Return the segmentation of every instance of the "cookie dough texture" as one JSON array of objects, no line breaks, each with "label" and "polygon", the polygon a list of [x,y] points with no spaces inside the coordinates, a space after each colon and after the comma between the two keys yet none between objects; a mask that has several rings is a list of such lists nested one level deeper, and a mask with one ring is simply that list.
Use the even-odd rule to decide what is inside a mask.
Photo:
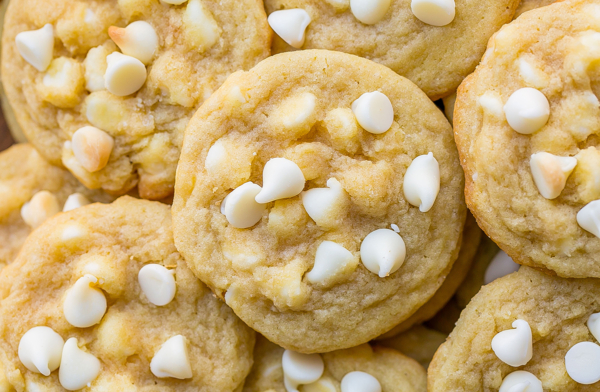
[{"label": "cookie dough texture", "polygon": [[[194,112],[210,94],[214,92],[230,73],[240,69],[249,69],[270,53],[271,35],[262,3],[258,0],[193,0],[177,7],[157,0],[104,0],[92,2],[76,0],[19,0],[10,2],[4,28],[2,55],[2,75],[6,92],[26,135],[45,158],[55,165],[64,165],[89,188],[100,188],[117,195],[124,194],[138,184],[140,197],[159,200],[173,193],[175,173],[185,127]],[[109,26],[124,27],[137,20],[148,22],[158,34],[159,47],[147,68],[147,81],[137,93],[123,97],[115,96],[103,88],[102,78],[106,68],[105,56],[118,49],[107,34]],[[46,72],[39,72],[19,55],[14,40],[18,33],[40,28],[48,23],[53,25],[55,35],[54,59],[60,59],[55,68],[60,69],[59,62],[70,61],[69,84],[58,88],[49,89],[42,81]],[[90,125],[102,129],[116,140],[107,166],[97,172],[89,173],[74,158],[72,150],[65,144],[79,128]],[[201,21],[196,13],[201,13],[213,21]],[[202,39],[210,34],[212,46]],[[89,83],[90,75],[101,83]]]},{"label": "cookie dough texture", "polygon": [[433,358],[435,353],[441,344],[445,342],[447,335],[434,329],[426,327],[422,325],[416,325],[409,329],[391,338],[379,341],[377,343],[386,347],[389,347],[400,351],[405,355],[419,362],[423,367],[427,368]]},{"label": "cookie dough texture", "polygon": [[[414,82],[433,100],[444,97],[456,89],[463,79],[474,70],[483,55],[488,40],[502,25],[511,21],[520,0],[464,0],[456,2],[456,17],[449,25],[441,27],[427,25],[415,17],[411,10],[411,0],[391,0],[389,9],[382,20],[372,25],[365,25],[356,19],[349,8],[350,0],[337,1],[309,0],[265,0],[265,7],[269,14],[277,10],[299,8],[306,10],[312,20],[306,30],[306,37],[303,49],[326,49],[340,51],[363,57],[382,64]],[[273,53],[294,50],[276,35],[273,41]]]},{"label": "cookie dough texture", "polygon": [[[0,278],[1,296],[0,309],[0,360],[10,383],[18,391],[61,390],[57,370],[48,377],[27,370],[19,360],[17,353],[20,337],[33,326],[49,326],[65,339],[76,337],[81,348],[97,357],[101,363],[101,372],[85,391],[232,391],[240,388],[251,367],[254,332],[247,327],[193,275],[175,248],[172,237],[170,208],[160,203],[134,199],[126,196],[109,205],[93,204],[52,218],[32,234],[15,262],[4,269]],[[88,272],[100,279],[99,287],[107,298],[108,308],[99,325],[84,329],[75,328],[66,321],[62,308],[66,290]],[[150,371],[150,361],[164,342],[176,335],[183,335],[187,340],[188,354],[193,374],[191,379],[156,378]],[[138,281],[138,271],[147,263],[157,263],[174,269],[177,286],[174,300],[161,308],[151,304],[141,290]],[[81,233],[66,242],[61,238],[66,228]]]},{"label": "cookie dough texture", "polygon": [[0,268],[13,261],[31,230],[21,217],[21,207],[33,197],[37,192],[45,190],[50,192],[56,197],[61,208],[69,195],[77,192],[86,196],[92,202],[111,202],[112,197],[100,191],[89,190],[77,181],[68,171],[51,165],[44,160],[30,144],[18,144],[0,153],[0,215]]},{"label": "cookie dough texture", "polygon": [[[328,351],[355,346],[373,339],[409,317],[432,296],[442,283],[456,258],[465,215],[462,192],[463,179],[449,125],[441,112],[415,85],[385,67],[364,59],[342,53],[314,50],[282,54],[269,58],[250,71],[234,74],[198,111],[188,126],[178,173],[176,193],[173,208],[176,244],[197,276],[211,287],[250,326],[283,347],[307,353]],[[325,186],[329,178],[337,178],[347,195],[346,201],[338,207],[328,229],[316,225],[306,212],[299,196],[270,203],[258,224],[248,229],[233,229],[220,211],[220,203],[231,190],[248,181],[261,185],[263,168],[268,159],[283,156],[299,165],[307,181],[304,190]],[[406,245],[406,259],[399,270],[384,279],[369,271],[358,260],[361,241],[375,229],[390,228],[390,224],[397,224]],[[407,203],[402,194],[403,176],[413,159],[432,151],[440,166],[441,188],[433,208],[425,214]],[[394,108],[394,122],[387,132],[377,135],[366,132],[357,123],[350,107],[361,94],[377,90],[388,96]],[[303,276],[313,268],[317,248],[323,240],[335,241],[355,255],[356,264],[322,284],[312,284]],[[218,141],[228,152],[218,169],[206,170],[205,163],[208,151]]]},{"label": "cookie dough texture", "polygon": [[[600,151],[597,147],[600,133],[600,105],[598,101],[600,74],[597,60],[600,56],[600,1],[568,0],[528,12],[504,27],[491,39],[485,56],[475,73],[468,77],[459,89],[454,114],[455,135],[466,179],[466,200],[481,228],[517,263],[552,270],[562,277],[600,277],[600,239],[579,227],[575,214],[588,203],[600,198],[600,188],[596,182],[599,171]],[[502,108],[513,92],[525,87],[537,88],[550,102],[550,117],[548,123],[533,135],[522,135],[510,128]],[[552,201],[542,197],[533,180],[530,168],[530,155],[542,151],[562,156],[575,156],[578,163],[560,196]]]},{"label": "cookie dough texture", "polygon": [[[380,382],[383,392],[426,392],[426,377],[425,370],[414,360],[393,349],[379,346],[371,347],[368,343],[352,348],[322,354],[325,368],[322,378],[331,382],[335,387],[337,392],[341,391],[340,386],[342,378],[348,373],[355,371],[360,371],[368,373],[376,378]],[[287,392],[284,386],[284,377],[281,363],[284,349],[259,336],[256,343],[253,368],[245,382],[243,392],[262,392],[266,391],[279,392]]]},{"label": "cookie dough texture", "polygon": [[585,323],[591,314],[600,311],[600,281],[596,279],[567,279],[551,276],[523,266],[519,271],[499,279],[484,287],[462,313],[455,329],[437,352],[429,368],[428,379],[428,391],[434,392],[449,391],[497,391],[506,375],[516,370],[498,359],[491,348],[491,340],[498,333],[512,328],[511,324],[518,318],[529,322],[533,336],[533,358],[524,366],[518,368],[532,373],[542,381],[544,391],[554,392],[563,391],[598,391],[598,384],[586,385],[578,384],[570,378],[566,372],[564,358],[568,350],[577,343],[585,341],[596,342]]},{"label": "cookie dough texture", "polygon": [[453,265],[452,269],[440,287],[432,298],[415,313],[409,318],[380,337],[384,339],[394,336],[410,328],[415,325],[420,324],[434,317],[446,304],[462,284],[466,277],[470,272],[482,235],[482,233],[471,214],[467,214],[460,250],[458,257]]}]

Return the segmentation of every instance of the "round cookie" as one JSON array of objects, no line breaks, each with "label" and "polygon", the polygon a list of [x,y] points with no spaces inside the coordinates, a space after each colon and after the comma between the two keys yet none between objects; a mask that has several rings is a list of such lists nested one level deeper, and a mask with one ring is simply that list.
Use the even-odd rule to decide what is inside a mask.
[{"label": "round cookie", "polygon": [[[308,391],[333,392],[347,392],[342,390],[340,385],[344,376],[350,372],[359,371],[367,373],[376,378],[380,382],[382,392],[426,392],[426,374],[424,369],[414,360],[393,349],[380,346],[371,347],[368,343],[357,347],[321,354],[324,365],[323,375],[313,384],[303,385],[301,390]],[[285,350],[259,335],[257,339],[254,354],[254,365],[245,382],[243,392],[257,392],[261,391],[282,392],[287,392],[284,382],[284,372],[282,366],[282,357]]]},{"label": "round cookie", "polygon": [[[152,0],[104,0],[93,2],[74,0],[25,0],[10,2],[4,28],[2,51],[2,73],[5,89],[18,121],[29,139],[45,158],[55,165],[64,165],[83,183],[90,188],[101,188],[110,193],[121,195],[138,185],[140,197],[159,200],[173,194],[175,174],[185,127],[195,111],[219,86],[229,74],[240,69],[249,69],[270,53],[271,35],[262,3],[258,0],[194,0],[171,2]],[[15,41],[18,34],[43,29],[34,36],[20,36],[25,51],[36,60],[30,63],[22,57]],[[74,139],[75,132],[87,126],[92,126],[103,132]],[[113,55],[120,48],[127,56]],[[98,159],[89,149],[98,151]]]},{"label": "round cookie", "polygon": [[[484,52],[488,39],[504,24],[511,21],[519,0],[493,0],[487,1],[469,0],[457,1],[455,5],[455,16],[450,24],[443,26],[435,26],[422,22],[411,11],[411,0],[392,0],[382,19],[373,24],[364,24],[355,17],[350,6],[351,0],[264,0],[268,15],[280,10],[303,9],[311,19],[305,31],[305,39],[301,49],[326,49],[339,51],[360,56],[382,64],[414,82],[433,100],[440,99],[455,90],[464,78],[474,70]],[[273,44],[273,53],[294,50],[291,46],[276,35]],[[454,1],[437,1],[454,7]]]},{"label": "round cookie", "polygon": [[467,214],[467,217],[461,242],[461,246],[459,254],[450,272],[434,296],[415,313],[406,320],[378,338],[379,339],[386,339],[408,330],[415,325],[420,324],[434,317],[447,303],[462,285],[467,275],[471,272],[473,263],[482,235],[482,233],[471,214]]},{"label": "round cookie", "polygon": [[[30,236],[16,261],[1,272],[0,357],[9,382],[17,391],[34,390],[57,390],[79,372],[90,384],[86,391],[119,391],[142,390],[179,391],[232,391],[240,388],[251,367],[254,333],[245,325],[195,277],[175,248],[172,237],[170,208],[166,205],[125,196],[110,204],[94,204],[53,217]],[[21,347],[24,334],[36,326],[49,327],[66,341],[59,369],[48,376],[29,370],[22,363]],[[70,338],[76,338],[81,351],[94,356],[101,362],[97,376],[88,376],[90,358],[81,361],[81,369],[72,368],[72,358],[65,355]],[[175,285],[170,287],[164,274],[152,275],[143,281],[141,269],[149,266],[166,272]],[[94,294],[105,297],[104,313],[98,309]],[[90,320],[92,315],[101,317],[96,324],[84,328],[83,320]],[[84,290],[78,283],[91,276],[83,285],[96,292],[92,295]],[[172,287],[170,302],[158,302]],[[178,343],[165,346],[174,337]]]},{"label": "round cookie", "polygon": [[[439,110],[414,84],[380,65],[361,58],[337,52],[313,50],[282,54],[269,58],[250,71],[234,74],[198,111],[187,128],[178,173],[173,210],[176,245],[198,277],[210,286],[247,324],[280,346],[305,353],[324,352],[355,346],[375,338],[411,316],[438,290],[457,255],[465,214],[462,196],[463,180],[449,124]],[[430,153],[438,161],[441,185],[437,198],[428,213],[410,205],[403,195],[403,179],[414,158]],[[394,113],[389,131],[375,135],[360,127],[351,106],[362,94],[374,92],[388,98]],[[264,189],[268,193],[293,180],[295,195],[260,205],[251,194],[247,210],[253,225],[244,229],[221,212],[222,202],[235,187],[237,204],[227,201],[223,212],[233,217],[241,204],[238,189]],[[325,241],[338,252],[334,269],[323,271],[329,262],[315,263],[317,252]],[[386,238],[377,246],[366,245],[361,261],[358,256],[366,236],[381,228]],[[316,204],[326,212],[316,214],[305,189],[326,193]],[[378,269],[378,250],[390,248],[388,270]],[[433,179],[430,172],[423,172],[422,185]],[[398,234],[405,244],[400,249]],[[291,170],[279,175],[277,170]]]},{"label": "round cookie", "polygon": [[32,227],[23,219],[21,210],[24,204],[30,201],[34,195],[41,191],[49,191],[56,200],[58,209],[54,213],[62,210],[67,198],[74,193],[79,193],[85,196],[89,201],[100,202],[111,202],[112,197],[100,191],[89,190],[77,181],[68,171],[51,165],[44,160],[30,144],[17,144],[0,153],[0,206],[0,269],[14,260],[28,235],[32,231]]},{"label": "round cookie", "polygon": [[[437,352],[429,368],[428,379],[428,391],[498,391],[506,376],[518,370],[530,372],[541,381],[544,391],[597,391],[599,384],[585,385],[575,382],[569,375],[565,366],[565,355],[575,345],[582,342],[597,342],[586,324],[591,314],[600,311],[600,282],[596,279],[566,279],[548,275],[527,267],[522,267],[520,271],[501,278],[482,288],[462,313],[455,329]],[[498,357],[496,352],[506,359],[501,351],[492,350],[492,340],[500,334],[508,349],[520,351],[527,347],[530,337],[532,342],[531,357],[524,366],[510,366]],[[520,333],[510,332],[516,320],[524,320],[532,331],[529,336],[526,328],[519,324]],[[514,336],[513,344],[505,340],[507,331]]]},{"label": "round cookie", "polygon": [[428,367],[436,352],[439,346],[445,342],[448,335],[433,329],[420,325],[415,325],[410,329],[388,339],[382,340],[377,342],[378,344],[395,349],[402,352],[405,355],[419,362],[424,368]]},{"label": "round cookie", "polygon": [[[468,77],[459,89],[454,114],[455,136],[465,174],[467,204],[483,230],[517,263],[551,270],[562,277],[600,277],[600,239],[593,234],[593,204],[582,213],[583,208],[600,197],[600,188],[595,180],[599,174],[600,151],[596,148],[600,125],[600,106],[596,84],[600,79],[595,62],[600,53],[600,20],[600,2],[594,1],[567,0],[528,12],[504,27],[490,41],[488,51],[475,73]],[[588,222],[585,230],[579,223],[582,218]]]}]

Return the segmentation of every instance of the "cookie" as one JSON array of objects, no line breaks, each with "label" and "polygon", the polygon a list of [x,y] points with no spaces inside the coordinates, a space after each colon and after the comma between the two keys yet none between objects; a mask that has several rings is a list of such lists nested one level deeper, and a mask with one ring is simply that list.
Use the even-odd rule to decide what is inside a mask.
[{"label": "cookie", "polygon": [[38,151],[53,164],[66,166],[88,188],[99,188],[116,195],[124,194],[138,184],[140,197],[159,200],[173,193],[175,173],[185,127],[195,110],[214,92],[230,73],[240,69],[249,69],[270,53],[271,35],[262,3],[258,0],[198,0],[161,2],[154,0],[103,0],[89,3],[76,0],[22,0],[11,2],[7,10],[2,49],[2,72],[5,90],[19,123]]},{"label": "cookie", "polygon": [[447,335],[434,329],[428,328],[422,325],[415,325],[410,329],[388,339],[382,340],[377,342],[378,344],[395,349],[402,352],[405,355],[419,362],[424,368],[428,367],[435,353],[441,344],[445,342]]},{"label": "cookie", "polygon": [[395,336],[402,332],[409,330],[413,326],[422,323],[432,318],[442,309],[463,283],[467,275],[471,273],[473,261],[481,239],[482,233],[471,214],[467,214],[467,217],[461,242],[461,246],[459,254],[450,272],[442,284],[433,297],[408,319],[381,336],[377,339],[384,339]]},{"label": "cookie", "polygon": [[[504,277],[482,288],[462,313],[455,329],[437,352],[429,368],[428,379],[428,391],[506,391],[520,383],[529,382],[528,391],[551,391],[593,391],[598,390],[600,375],[596,360],[600,348],[597,344],[600,330],[597,323],[598,315],[591,316],[600,310],[600,281],[596,279],[566,279],[548,275],[527,267],[522,267],[519,271]],[[585,363],[574,363],[572,356],[580,353]],[[589,378],[590,372],[597,377],[596,381]]]},{"label": "cookie", "polygon": [[383,66],[361,58],[337,52],[313,50],[282,54],[269,58],[250,71],[234,74],[198,111],[187,128],[179,167],[173,208],[176,245],[198,277],[210,286],[248,325],[282,347],[306,353],[325,352],[359,345],[375,338],[409,317],[438,290],[456,257],[465,216],[462,192],[463,180],[449,124],[439,110],[415,85]]},{"label": "cookie", "polygon": [[[303,391],[344,392],[353,391],[348,384],[360,385],[364,391],[401,392],[426,392],[426,371],[415,361],[390,348],[365,344],[356,347],[323,354],[304,355],[288,351],[270,342],[262,336],[258,336],[254,353],[254,365],[245,383],[243,392],[260,392],[264,391],[285,392],[296,389],[298,384],[294,377],[294,370],[302,370],[305,380],[300,384]],[[309,363],[316,365],[314,375],[302,367],[300,361],[305,365]],[[368,388],[374,385],[379,384],[379,389]]]},{"label": "cookie", "polygon": [[[77,181],[68,171],[51,165],[44,160],[30,144],[18,144],[0,153],[0,215],[0,268],[13,261],[30,232],[39,225],[47,218],[65,209],[71,209],[90,202],[110,202],[112,197],[100,191],[89,190]],[[23,208],[26,203],[30,208]],[[64,204],[70,199],[69,204]]]},{"label": "cookie", "polygon": [[278,53],[295,49],[292,45],[301,49],[329,49],[356,55],[381,63],[414,82],[433,100],[444,97],[456,89],[462,80],[474,70],[484,52],[488,39],[504,24],[510,21],[518,5],[519,0],[492,0],[483,2],[475,0],[465,0],[456,3],[452,0],[373,0],[265,0],[265,6],[269,15],[269,22],[276,34],[273,44],[273,52]]},{"label": "cookie", "polygon": [[166,205],[125,196],[110,204],[94,204],[53,217],[30,236],[17,259],[1,272],[0,359],[9,381],[17,391],[79,389],[89,385],[86,391],[125,390],[195,391],[232,391],[240,388],[251,367],[254,333],[245,325],[195,277],[175,248],[172,237],[170,208]]},{"label": "cookie", "polygon": [[537,8],[543,7],[552,4],[558,0],[521,0],[521,1],[515,13],[514,19],[516,18],[525,12]]},{"label": "cookie", "polygon": [[481,228],[517,263],[551,270],[562,277],[600,277],[600,238],[595,219],[600,191],[596,178],[599,169],[600,152],[596,147],[600,124],[600,103],[597,96],[596,52],[600,57],[600,18],[595,17],[600,10],[600,1],[568,0],[527,12],[500,30],[490,41],[487,53],[475,73],[468,77],[459,89],[454,114],[455,136],[466,178],[466,200]]}]

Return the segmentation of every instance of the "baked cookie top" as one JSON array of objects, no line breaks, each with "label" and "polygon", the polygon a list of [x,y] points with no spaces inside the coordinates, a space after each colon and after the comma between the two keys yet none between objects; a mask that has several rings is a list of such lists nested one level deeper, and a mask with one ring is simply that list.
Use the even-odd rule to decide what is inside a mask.
[{"label": "baked cookie top", "polygon": [[540,268],[545,267],[564,277],[600,277],[600,234],[598,226],[600,187],[597,179],[600,174],[600,151],[597,147],[600,133],[600,103],[597,98],[600,75],[597,60],[600,56],[600,1],[568,0],[528,12],[500,30],[490,41],[488,50],[476,72],[467,78],[459,89],[454,114],[455,135],[465,174],[467,203],[483,230],[518,263]]},{"label": "baked cookie top", "polygon": [[433,392],[444,391],[511,391],[518,384],[529,382],[528,391],[597,391],[600,374],[598,363],[600,348],[597,343],[600,336],[599,312],[600,308],[600,281],[596,279],[568,279],[551,276],[527,267],[522,267],[519,271],[499,279],[481,289],[462,313],[455,329],[437,352],[428,370],[428,390]]},{"label": "baked cookie top", "polygon": [[303,352],[325,352],[365,343],[406,319],[431,297],[443,281],[456,257],[465,216],[462,192],[463,179],[450,127],[442,113],[414,84],[385,67],[368,60],[337,52],[314,50],[282,54],[269,58],[248,72],[234,73],[194,116],[187,129],[179,167],[173,211],[176,243],[194,272],[231,306],[246,323],[283,347]]},{"label": "baked cookie top", "polygon": [[378,339],[385,339],[394,336],[428,320],[435,316],[446,304],[458,290],[471,270],[477,250],[481,240],[482,232],[477,225],[472,215],[468,213],[463,232],[459,254],[444,282],[436,292],[434,296],[430,299],[409,318],[389,331],[380,336]]},{"label": "baked cookie top", "polygon": [[102,391],[158,390],[163,391],[232,391],[241,386],[251,367],[254,333],[245,325],[195,277],[175,248],[172,237],[170,208],[164,204],[124,197],[111,204],[93,204],[52,218],[32,233],[15,262],[3,269],[0,278],[0,360],[10,383],[18,391],[67,389],[71,390]]},{"label": "baked cookie top", "polygon": [[414,82],[433,100],[444,97],[456,89],[462,80],[474,70],[485,50],[488,39],[504,24],[511,21],[519,0],[460,0],[394,0],[264,0],[270,23],[276,34],[273,43],[273,52],[278,53],[296,49],[324,49],[340,51],[369,59],[382,64]]},{"label": "baked cookie top", "polygon": [[38,226],[42,224],[45,219],[66,209],[73,209],[90,202],[111,202],[112,197],[99,190],[93,191],[88,189],[78,182],[68,171],[51,165],[44,160],[30,144],[17,144],[0,153],[0,220],[0,268],[13,261],[30,232]]},{"label": "baked cookie top", "polygon": [[[300,386],[302,391],[329,392],[348,392],[359,386],[364,392],[426,392],[426,374],[424,368],[414,360],[405,356],[398,351],[390,348],[365,344],[356,347],[323,354],[315,354],[305,355],[285,350],[259,335],[256,342],[253,367],[245,382],[243,392],[292,392]],[[296,377],[300,370],[304,379],[299,381]]]},{"label": "baked cookie top", "polygon": [[206,98],[217,89],[230,73],[240,69],[249,69],[270,53],[271,35],[262,3],[258,0],[103,0],[92,2],[77,0],[23,0],[9,4],[4,29],[2,51],[2,71],[4,87],[20,123],[28,138],[46,159],[56,165],[64,165],[89,188],[101,188],[115,194],[123,194],[138,184],[141,197],[158,200],[173,194],[175,172],[184,130],[190,117]]}]

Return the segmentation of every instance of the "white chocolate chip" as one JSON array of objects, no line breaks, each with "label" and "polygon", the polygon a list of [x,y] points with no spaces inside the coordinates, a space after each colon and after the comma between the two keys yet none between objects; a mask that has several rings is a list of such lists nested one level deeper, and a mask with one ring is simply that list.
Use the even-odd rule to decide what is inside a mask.
[{"label": "white chocolate chip", "polygon": [[186,339],[181,335],[176,335],[167,340],[156,353],[151,361],[150,367],[153,374],[159,378],[168,378],[187,379],[193,376],[188,354]]},{"label": "white chocolate chip", "polygon": [[93,380],[99,375],[101,368],[101,362],[93,355],[78,348],[78,339],[73,337],[67,340],[62,351],[61,365],[59,371],[59,379],[60,383],[65,389],[73,391],[78,390],[90,385]]},{"label": "white chocolate chip", "polygon": [[158,37],[154,28],[148,23],[144,21],[136,21],[123,28],[112,26],[108,29],[108,34],[121,50],[123,54],[134,57],[144,64],[149,64],[159,46]]},{"label": "white chocolate chip", "polygon": [[567,372],[572,379],[578,383],[588,385],[600,381],[600,346],[594,343],[588,342],[582,342],[575,345],[569,350],[565,356],[565,365]]},{"label": "white chocolate chip", "polygon": [[61,240],[64,242],[74,243],[73,242],[84,238],[86,234],[86,230],[81,227],[76,225],[67,225],[63,230],[61,236]]},{"label": "white chocolate chip", "polygon": [[221,211],[226,217],[228,222],[234,227],[242,229],[251,227],[260,221],[267,205],[256,202],[255,198],[261,191],[261,187],[251,182],[247,182],[234,190],[225,198],[221,204]]},{"label": "white chocolate chip", "polygon": [[301,170],[297,164],[285,158],[273,158],[266,163],[263,170],[263,186],[261,190],[255,198],[256,202],[262,204],[281,199],[293,197],[301,193],[305,184],[305,179]]},{"label": "white chocolate chip", "polygon": [[391,226],[391,228],[394,232],[399,233],[400,231],[399,227],[397,227],[399,226],[395,224],[391,224],[390,228]]},{"label": "white chocolate chip", "polygon": [[412,0],[411,5],[411,9],[413,13],[418,19],[427,24],[438,27],[450,24],[455,18],[455,0]]},{"label": "white chocolate chip", "polygon": [[45,26],[37,30],[21,32],[16,36],[15,40],[17,48],[21,56],[30,64],[40,72],[45,71],[51,63],[53,57],[54,41],[54,32],[52,24],[46,24]]},{"label": "white chocolate chip", "polygon": [[600,238],[600,200],[596,200],[589,203],[585,206],[577,213],[576,218],[578,223],[580,227],[596,236],[596,237]]},{"label": "white chocolate chip", "polygon": [[90,201],[83,195],[79,193],[76,193],[69,195],[66,201],[63,208],[63,212],[65,212],[70,211],[83,206],[90,204]]},{"label": "white chocolate chip", "polygon": [[40,191],[35,194],[29,202],[25,203],[21,209],[21,215],[26,224],[30,226],[33,229],[39,227],[44,221],[60,212],[60,208],[56,196],[48,191]]},{"label": "white chocolate chip", "polygon": [[175,270],[170,270],[159,264],[148,264],[141,268],[138,274],[138,281],[141,288],[149,301],[156,306],[164,306],[168,304],[174,299],[176,292],[176,282],[174,276]]},{"label": "white chocolate chip", "polygon": [[365,93],[352,103],[352,109],[358,122],[362,128],[371,133],[376,134],[384,133],[389,130],[393,123],[394,115],[394,110],[390,100],[386,95],[378,91],[369,93]]},{"label": "white chocolate chip", "polygon": [[221,138],[210,147],[205,160],[205,168],[210,174],[218,173],[218,170],[223,166],[227,164],[227,160],[228,154]]},{"label": "white chocolate chip", "polygon": [[381,392],[382,390],[381,385],[377,379],[370,374],[364,372],[358,371],[355,371],[348,373],[342,378],[341,385],[341,392]]},{"label": "white chocolate chip", "polygon": [[350,0],[351,11],[355,17],[357,19],[364,24],[371,25],[376,23],[383,19],[389,8],[391,3],[391,0]]},{"label": "white chocolate chip", "polygon": [[548,86],[549,80],[549,76],[529,61],[523,56],[520,56],[517,60],[520,75],[525,82],[530,85],[536,88],[543,88]]},{"label": "white chocolate chip", "polygon": [[111,41],[106,41],[109,43],[96,47],[89,50],[83,63],[85,71],[84,70],[84,75],[86,82],[86,89],[91,92],[100,91],[105,89],[104,76],[107,66],[106,57],[116,49],[116,47]]},{"label": "white chocolate chip", "polygon": [[89,172],[95,172],[100,170],[106,166],[110,157],[114,144],[114,139],[104,131],[92,126],[84,126],[76,131],[73,135],[71,145],[74,155],[77,161],[83,168]]},{"label": "white chocolate chip", "polygon": [[534,181],[541,195],[547,199],[554,199],[560,195],[566,184],[567,179],[574,169],[577,164],[577,159],[573,157],[564,157],[558,156],[545,152],[540,152],[531,155],[530,166]]},{"label": "white chocolate chip", "polygon": [[596,340],[600,342],[600,313],[594,313],[588,318],[587,325],[589,329],[592,334],[596,339]]},{"label": "white chocolate chip", "polygon": [[525,371],[516,371],[507,375],[504,379],[500,387],[499,392],[543,392],[542,382],[534,375],[532,373]]},{"label": "white chocolate chip", "polygon": [[296,392],[299,385],[308,384],[315,382],[321,377],[324,371],[324,362],[319,354],[303,354],[288,350],[285,350],[282,357],[282,364],[284,375],[284,381],[287,392]]},{"label": "white chocolate chip", "polygon": [[27,331],[21,338],[18,349],[18,355],[21,362],[26,368],[33,372],[49,376],[51,372],[57,369],[61,362],[61,358],[64,342],[63,338],[52,329],[44,326],[38,326]]},{"label": "white chocolate chip", "polygon": [[63,305],[63,310],[66,320],[72,325],[79,328],[86,328],[98,324],[106,312],[107,306],[106,298],[102,290],[91,286],[92,283],[97,284],[99,280],[91,274],[87,274],[77,280],[73,287],[68,290]]},{"label": "white chocolate chip", "polygon": [[273,31],[287,43],[295,48],[299,49],[304,45],[305,37],[305,31],[311,20],[310,15],[303,9],[287,9],[273,12],[268,16],[268,22]]},{"label": "white chocolate chip", "polygon": [[505,252],[500,250],[494,257],[491,262],[488,266],[485,273],[484,278],[484,284],[488,284],[497,279],[517,271],[520,267],[520,265],[514,262],[511,257],[506,254]]},{"label": "white chocolate chip", "polygon": [[206,51],[218,42],[221,32],[219,27],[210,10],[205,7],[200,0],[189,0],[183,18],[184,32],[186,40],[190,46],[201,52]]},{"label": "white chocolate chip", "polygon": [[532,88],[521,88],[513,93],[509,98],[504,107],[504,111],[507,120],[512,129],[521,134],[531,134],[539,130],[547,123],[550,113],[550,108],[548,100],[539,90]]},{"label": "white chocolate chip", "polygon": [[401,236],[393,231],[388,229],[378,229],[367,235],[361,244],[360,253],[361,261],[369,271],[379,275],[381,278],[386,277],[395,272],[401,267],[404,262],[406,255],[406,249],[405,244]]},{"label": "white chocolate chip", "polygon": [[142,62],[134,57],[125,55],[115,51],[106,57],[107,67],[104,77],[104,83],[107,90],[113,94],[119,96],[126,96],[135,93],[142,87],[146,80],[147,74],[146,68]]},{"label": "white chocolate chip", "polygon": [[306,275],[307,280],[314,284],[325,284],[351,268],[356,268],[357,261],[353,254],[341,245],[331,241],[323,241],[317,249],[315,256],[315,260],[313,268]]},{"label": "white chocolate chip", "polygon": [[343,205],[346,199],[346,193],[337,179],[331,177],[327,182],[328,188],[314,188],[302,193],[301,197],[304,208],[310,217],[316,222],[318,226],[325,227],[329,227],[333,226],[334,215]]},{"label": "white chocolate chip", "polygon": [[440,172],[438,162],[430,151],[427,155],[423,155],[416,157],[408,168],[404,177],[403,190],[405,197],[412,206],[419,207],[420,212],[428,212],[432,207],[437,197],[440,187]]},{"label": "white chocolate chip", "polygon": [[532,334],[531,329],[527,321],[519,319],[512,323],[513,329],[503,331],[495,335],[491,344],[492,349],[500,360],[509,365],[515,367],[526,365],[532,357]]},{"label": "white chocolate chip", "polygon": [[505,118],[503,105],[501,100],[495,93],[487,92],[478,98],[478,102],[484,111],[493,116],[499,118]]}]

